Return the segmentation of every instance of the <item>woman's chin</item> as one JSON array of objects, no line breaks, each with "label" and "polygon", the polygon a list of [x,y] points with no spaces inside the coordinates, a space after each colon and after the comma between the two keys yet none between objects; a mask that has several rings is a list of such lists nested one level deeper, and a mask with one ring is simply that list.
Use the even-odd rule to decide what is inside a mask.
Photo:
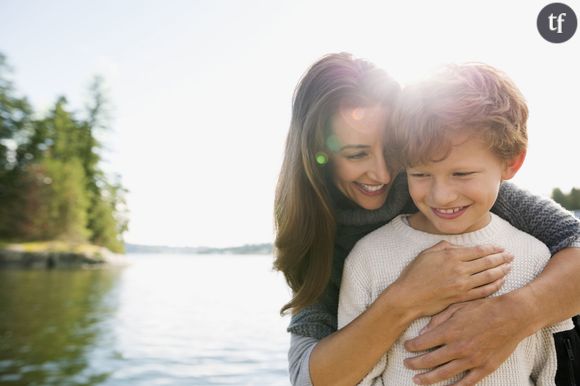
[{"label": "woman's chin", "polygon": [[386,193],[384,196],[378,197],[374,197],[371,199],[365,199],[357,200],[357,204],[361,207],[367,210],[375,210],[379,209],[385,204],[387,197]]}]

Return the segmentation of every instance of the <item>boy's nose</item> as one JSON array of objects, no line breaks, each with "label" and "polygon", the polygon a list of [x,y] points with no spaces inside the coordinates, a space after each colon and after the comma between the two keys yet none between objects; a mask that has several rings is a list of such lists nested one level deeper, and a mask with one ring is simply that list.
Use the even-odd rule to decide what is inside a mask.
[{"label": "boy's nose", "polygon": [[431,199],[432,205],[440,208],[444,208],[450,204],[457,200],[457,194],[452,186],[444,182],[439,182],[435,181],[431,188]]}]

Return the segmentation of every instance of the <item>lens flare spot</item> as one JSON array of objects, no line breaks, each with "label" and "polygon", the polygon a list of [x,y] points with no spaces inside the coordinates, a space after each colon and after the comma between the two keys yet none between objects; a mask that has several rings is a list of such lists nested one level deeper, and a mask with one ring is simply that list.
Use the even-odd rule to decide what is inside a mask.
[{"label": "lens flare spot", "polygon": [[337,136],[333,134],[326,139],[326,145],[328,149],[332,152],[338,152],[340,148],[340,142]]},{"label": "lens flare spot", "polygon": [[328,157],[326,153],[322,152],[317,152],[316,155],[316,162],[320,165],[324,165],[328,163]]},{"label": "lens flare spot", "polygon": [[351,115],[354,120],[358,121],[362,120],[365,116],[365,109],[361,108],[356,108],[352,110]]}]

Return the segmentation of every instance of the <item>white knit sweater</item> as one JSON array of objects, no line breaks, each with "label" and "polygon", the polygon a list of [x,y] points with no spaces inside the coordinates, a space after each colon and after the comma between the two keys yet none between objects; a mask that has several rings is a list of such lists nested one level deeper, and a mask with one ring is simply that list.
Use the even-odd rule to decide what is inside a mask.
[{"label": "white knit sweater", "polygon": [[[494,296],[500,295],[524,286],[540,273],[550,258],[549,249],[537,239],[515,228],[504,220],[492,214],[491,223],[477,231],[461,235],[435,235],[415,230],[409,226],[405,215],[401,215],[386,225],[369,234],[358,242],[348,257],[345,263],[340,293],[338,313],[338,327],[342,328],[367,309],[382,292],[386,288],[397,279],[402,271],[420,252],[442,240],[446,240],[456,245],[470,245],[493,244],[504,248],[515,256],[512,267],[503,286]],[[513,385],[553,385],[557,364],[552,333],[574,328],[571,319],[543,329],[522,341],[511,356],[493,373],[481,381],[478,385],[500,386]],[[403,345],[404,341],[416,337],[430,319],[425,317],[415,320],[393,345],[359,385],[391,385],[395,386],[414,385],[411,378],[419,372],[405,368],[403,360],[418,354],[406,351]],[[457,377],[436,385],[447,385],[457,381],[461,377]]]}]

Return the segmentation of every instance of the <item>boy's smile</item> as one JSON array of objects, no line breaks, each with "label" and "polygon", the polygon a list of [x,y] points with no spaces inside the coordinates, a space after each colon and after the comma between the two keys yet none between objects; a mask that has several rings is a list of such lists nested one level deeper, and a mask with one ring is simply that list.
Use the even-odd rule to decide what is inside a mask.
[{"label": "boy's smile", "polygon": [[407,168],[408,181],[410,194],[420,212],[413,215],[409,220],[412,227],[416,229],[431,233],[444,234],[459,234],[478,230],[486,226],[490,220],[489,212],[497,197],[501,181],[512,177],[516,172],[512,173],[508,163],[502,160],[492,152],[482,138],[476,135],[470,135],[464,134],[455,140],[449,153],[444,159]]},{"label": "boy's smile", "polygon": [[453,219],[459,217],[468,207],[469,206],[464,206],[462,207],[450,208],[446,209],[440,208],[431,208],[434,213],[434,214],[442,218],[449,219]]}]

